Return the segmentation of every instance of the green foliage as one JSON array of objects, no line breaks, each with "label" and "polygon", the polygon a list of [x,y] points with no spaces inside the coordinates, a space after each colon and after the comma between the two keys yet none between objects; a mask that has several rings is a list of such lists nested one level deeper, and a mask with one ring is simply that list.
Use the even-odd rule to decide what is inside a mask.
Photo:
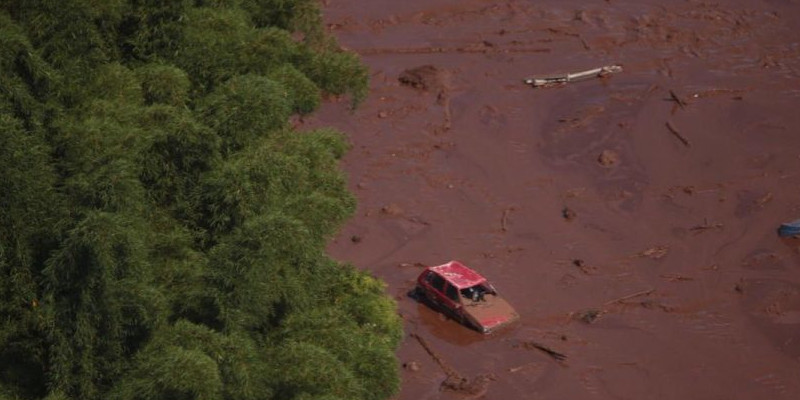
[{"label": "green foliage", "polygon": [[329,395],[346,399],[352,399],[363,398],[364,390],[357,379],[344,363],[333,354],[325,349],[312,343],[288,341],[275,348],[270,350],[268,354],[273,363],[269,372],[275,392],[275,399],[291,399],[298,395],[314,396]]},{"label": "green foliage", "polygon": [[131,156],[142,143],[141,139],[142,133],[134,124],[135,115],[131,111],[138,110],[121,108],[112,102],[98,100],[91,105],[94,114],[78,120],[65,121],[59,126],[61,133],[58,144],[63,154],[62,163],[64,171],[68,174],[63,183],[63,191],[78,205],[86,208],[113,211],[128,209],[141,209],[144,205],[144,192],[139,179],[139,167]]},{"label": "green foliage", "polygon": [[307,289],[307,279],[314,261],[320,255],[314,246],[309,233],[300,222],[283,215],[257,216],[229,235],[210,252],[211,276],[218,293],[222,319],[227,329],[232,330],[240,329],[257,330],[273,325],[287,313],[308,304],[308,299],[302,292]]},{"label": "green foliage", "polygon": [[57,391],[52,391],[46,396],[45,396],[43,400],[69,400],[69,397],[64,394],[63,392]]},{"label": "green foliage", "polygon": [[61,199],[53,188],[57,178],[49,161],[47,144],[38,133],[24,130],[22,122],[6,114],[0,114],[0,188],[0,246],[0,318],[3,322],[0,326],[0,385],[22,397],[41,396],[45,380],[41,373],[42,369],[47,363],[46,357],[45,322],[40,305],[42,299],[40,283],[42,265],[53,245],[53,239],[57,233],[52,224],[58,222]]},{"label": "green foliage", "polygon": [[[362,389],[357,398],[372,399],[384,399],[394,394],[400,385],[395,372],[396,360],[392,353],[396,343],[394,338],[386,341],[386,336],[381,333],[382,329],[392,330],[391,335],[399,336],[401,331],[399,319],[395,315],[390,325],[380,326],[370,322],[360,324],[353,320],[347,309],[346,300],[332,295],[325,304],[303,313],[293,313],[283,326],[284,342],[298,341],[300,343],[314,344],[334,356],[343,364],[340,368],[347,370],[361,383]],[[360,299],[356,301],[367,303],[381,301],[380,299]],[[390,301],[386,306],[393,305]]]},{"label": "green foliage", "polygon": [[111,399],[127,400],[138,399],[144,400],[169,398],[212,399],[225,398],[242,399],[253,398],[253,394],[258,386],[257,382],[251,382],[258,379],[249,367],[255,363],[253,344],[245,338],[234,335],[224,335],[202,326],[185,321],[179,321],[173,325],[164,326],[156,331],[148,345],[137,354],[132,368],[111,392]]},{"label": "green foliage", "polygon": [[286,65],[290,65],[302,55],[305,49],[293,39],[288,31],[273,27],[267,27],[253,31],[249,41],[243,44],[240,52],[236,54],[237,68],[243,73],[268,74],[276,68]]},{"label": "green foliage", "polygon": [[337,95],[350,94],[352,98],[352,102],[355,107],[365,99],[368,92],[368,81],[369,77],[368,70],[361,62],[355,53],[340,51],[331,42],[325,41],[319,50],[311,52],[305,55],[306,61],[300,64],[299,68],[313,81],[321,88],[327,92]]},{"label": "green foliage", "polygon": [[257,138],[286,125],[291,112],[291,105],[288,92],[283,86],[276,82],[264,77],[256,75],[236,76],[208,96],[200,107],[200,111],[204,123],[212,127],[223,140],[222,147],[224,153],[229,154],[239,150],[251,143]]},{"label": "green foliage", "polygon": [[169,312],[166,318],[171,321],[183,319],[211,327],[221,327],[218,320],[219,308],[216,304],[216,298],[207,285],[208,271],[208,261],[206,253],[194,249],[194,238],[190,231],[174,223],[170,217],[162,214],[150,222],[155,228],[148,239],[152,245],[149,249],[151,268],[158,272],[154,278],[154,284],[163,295]]},{"label": "green foliage", "polygon": [[51,86],[51,69],[37,54],[34,50],[22,27],[5,14],[0,12],[0,68],[3,72],[0,76],[0,112],[12,114],[21,119],[30,128],[37,124],[45,108],[39,102],[44,98]]},{"label": "green foliage", "polygon": [[284,86],[290,94],[292,111],[301,114],[309,114],[318,108],[321,100],[320,90],[308,77],[289,64],[285,64],[269,73],[268,77]]},{"label": "green foliage", "polygon": [[97,398],[104,389],[104,383],[120,374],[125,366],[125,355],[136,351],[149,330],[157,324],[163,307],[162,297],[150,283],[149,271],[144,263],[145,245],[141,236],[142,221],[115,213],[91,212],[69,231],[60,248],[52,255],[43,271],[44,278],[42,303],[49,337],[51,341],[49,365],[53,387],[68,393],[78,393],[87,398]]},{"label": "green foliage", "polygon": [[186,21],[184,15],[191,6],[192,0],[138,0],[128,2],[127,6],[118,30],[121,54],[122,58],[128,60],[140,60],[151,61],[159,59],[171,59],[181,46]]},{"label": "green foliage", "polygon": [[142,101],[142,91],[139,79],[130,69],[118,63],[107,63],[100,66],[95,70],[94,77],[91,81],[87,82],[87,95],[96,100],[105,100],[116,104],[137,105]]},{"label": "green foliage", "polygon": [[36,51],[51,67],[59,71],[53,86],[60,101],[68,106],[87,98],[82,90],[92,76],[86,72],[117,58],[117,28],[122,18],[123,0],[106,1],[70,0],[59,1],[49,0],[32,0],[28,1],[9,1],[3,6],[24,29]]},{"label": "green foliage", "polygon": [[39,132],[25,130],[22,121],[0,112],[0,188],[0,250],[0,318],[3,322],[0,326],[0,388],[5,387],[8,391],[10,398],[40,396],[45,381],[40,371],[46,363],[44,321],[39,304],[41,300],[39,283],[43,261],[52,247],[53,237],[56,233],[52,225],[58,221],[61,199],[53,188],[56,181],[56,175],[49,161],[47,144]]},{"label": "green foliage", "polygon": [[317,245],[322,246],[324,241],[354,210],[354,200],[346,190],[344,177],[335,168],[337,157],[346,146],[340,136],[331,130],[314,131],[300,134],[286,130],[272,132],[272,136],[263,138],[229,160],[220,168],[208,175],[203,192],[207,206],[203,224],[214,235],[225,234],[254,216],[282,211],[301,222],[318,240]]},{"label": "green foliage", "polygon": [[8,250],[15,249],[9,256],[17,257],[17,261],[28,264],[34,256],[28,253],[31,249],[24,250],[16,246],[24,245],[40,231],[46,231],[56,216],[52,214],[57,208],[58,199],[53,186],[56,181],[56,176],[48,155],[49,147],[47,143],[39,132],[24,130],[23,122],[7,114],[0,113],[0,168],[0,206],[0,243],[6,245],[11,245]]},{"label": "green foliage", "polygon": [[265,27],[272,26],[287,30],[292,29],[294,21],[298,18],[303,18],[296,11],[302,7],[305,3],[310,3],[310,0],[302,0],[298,1],[290,0],[246,0],[242,2],[242,7],[247,10],[250,14],[254,23],[259,27]]},{"label": "green foliage", "polygon": [[0,400],[135,399],[382,399],[392,396],[399,386],[394,355],[402,331],[393,300],[385,296],[381,281],[325,257],[325,243],[356,208],[338,164],[349,147],[343,135],[329,128],[297,133],[288,127],[291,113],[307,114],[318,108],[323,93],[351,95],[356,103],[366,95],[367,72],[354,55],[342,52],[323,30],[316,0],[31,0],[0,0],[0,188],[0,372]]},{"label": "green foliage", "polygon": [[220,160],[220,139],[210,128],[198,122],[188,110],[167,106],[153,106],[143,110],[139,123],[144,133],[142,150],[137,159],[137,163],[141,166],[140,179],[152,201],[168,209],[178,218],[187,223],[191,223],[199,218],[197,214],[200,209],[200,182],[204,174],[212,170]]},{"label": "green foliage", "polygon": [[191,84],[187,74],[183,70],[171,65],[152,63],[154,64],[147,64],[136,70],[140,80],[144,98],[146,104],[163,104],[175,106],[182,106],[186,104],[188,99],[188,94]]}]

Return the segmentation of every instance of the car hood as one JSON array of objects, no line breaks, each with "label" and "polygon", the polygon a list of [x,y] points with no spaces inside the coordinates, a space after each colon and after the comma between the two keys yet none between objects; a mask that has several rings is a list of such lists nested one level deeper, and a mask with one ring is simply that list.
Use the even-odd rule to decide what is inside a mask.
[{"label": "car hood", "polygon": [[493,295],[486,295],[483,301],[471,302],[464,305],[464,311],[473,324],[485,333],[492,331],[502,326],[517,320],[519,316],[506,300],[499,296]]}]

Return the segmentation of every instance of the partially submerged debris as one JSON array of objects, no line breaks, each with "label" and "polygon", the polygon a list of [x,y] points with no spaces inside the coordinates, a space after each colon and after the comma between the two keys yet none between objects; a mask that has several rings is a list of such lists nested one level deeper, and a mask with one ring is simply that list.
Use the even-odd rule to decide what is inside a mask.
[{"label": "partially submerged debris", "polygon": [[617,153],[611,150],[603,150],[598,157],[597,161],[601,166],[606,167],[611,167],[619,162],[619,157]]},{"label": "partially submerged debris", "polygon": [[649,258],[654,259],[658,259],[662,258],[668,254],[669,248],[665,246],[654,246],[636,254],[636,256]]},{"label": "partially submerged debris", "polygon": [[654,289],[648,289],[650,290],[646,290],[638,292],[628,295],[606,302],[604,305],[610,305],[616,303],[621,303],[627,300],[629,300],[638,297],[648,295],[654,292],[656,290]]},{"label": "partially submerged debris", "polygon": [[522,346],[527,349],[531,349],[531,348],[539,350],[545,353],[557,361],[563,361],[568,357],[562,353],[556,351],[544,345],[531,340],[532,341],[527,341],[523,342]]},{"label": "partially submerged debris", "polygon": [[[628,304],[626,302],[635,298],[652,294],[656,289],[649,289],[627,295],[608,301],[603,304],[604,309],[595,308],[591,308],[571,313],[569,317],[590,325],[595,322],[599,317],[608,312],[606,308],[615,304]],[[647,308],[661,307],[664,311],[671,311],[671,307],[663,306],[659,303],[653,300],[646,299],[638,303],[640,306]]]},{"label": "partially submerged debris", "polygon": [[452,115],[450,105],[450,75],[448,71],[436,67],[432,65],[423,65],[418,67],[405,70],[398,76],[398,81],[403,85],[424,91],[431,91],[436,92],[437,98],[437,104],[443,107],[444,111],[443,125],[439,128],[444,131],[448,131],[451,126]]},{"label": "partially submerged debris", "polygon": [[508,368],[507,371],[511,373],[515,373],[518,372],[526,367],[526,365],[520,365],[520,366]]},{"label": "partially submerged debris", "polygon": [[791,222],[787,222],[780,225],[778,232],[779,236],[784,237],[794,237],[800,235],[800,219]]},{"label": "partially submerged debris", "polygon": [[395,216],[399,215],[403,213],[403,210],[396,204],[395,205],[394,203],[383,206],[380,210],[381,213],[386,215]]},{"label": "partially submerged debris", "polygon": [[438,310],[446,313],[457,320],[462,324],[487,334],[511,324],[520,318],[513,308],[497,291],[486,278],[475,271],[457,261],[451,261],[444,264],[426,268],[417,278],[416,290],[428,304]]},{"label": "partially submerged debris", "polygon": [[413,361],[408,362],[403,364],[403,368],[412,372],[416,372],[420,370],[420,366],[418,362],[414,361]]},{"label": "partially submerged debris", "polygon": [[418,262],[414,262],[416,263],[401,263],[397,265],[400,267],[406,267],[423,268],[427,268],[427,265],[423,264],[425,263]]},{"label": "partially submerged debris", "polygon": [[501,231],[506,233],[507,229],[507,222],[509,213],[514,210],[514,207],[509,207],[505,209],[504,209],[502,214],[500,223],[501,225]]},{"label": "partially submerged debris", "polygon": [[718,223],[710,224],[707,219],[704,219],[704,224],[700,225],[693,226],[690,230],[696,233],[701,233],[707,231],[705,230],[714,229],[721,229],[725,226],[721,223]]},{"label": "partially submerged debris", "polygon": [[434,89],[441,89],[444,85],[444,71],[432,65],[424,65],[405,70],[399,75],[398,80],[402,85],[404,85],[423,90]]},{"label": "partially submerged debris", "polygon": [[533,77],[524,79],[523,82],[535,88],[540,87],[545,87],[593,78],[597,78],[604,77],[611,74],[622,72],[622,67],[618,65],[612,65],[579,72],[535,77]]},{"label": "partially submerged debris", "polygon": [[682,109],[686,107],[688,103],[676,94],[673,90],[669,90],[670,98],[670,100],[674,101],[678,107],[679,106]]},{"label": "partially submerged debris", "polygon": [[589,274],[592,270],[597,269],[593,267],[588,265],[587,265],[585,261],[581,259],[573,259],[572,264],[578,268],[581,272],[585,274]]},{"label": "partially submerged debris", "polygon": [[574,211],[568,207],[564,207],[562,210],[562,216],[565,220],[569,221],[573,220],[576,216],[576,215],[575,211]]},{"label": "partially submerged debris", "polygon": [[734,291],[735,291],[740,294],[745,292],[746,284],[744,278],[740,278],[740,279],[734,286]]},{"label": "partially submerged debris", "polygon": [[598,318],[602,315],[602,311],[597,309],[589,309],[583,310],[578,312],[573,315],[578,320],[587,324],[591,324]]},{"label": "partially submerged debris", "polygon": [[665,312],[672,312],[676,309],[674,307],[666,305],[658,301],[650,299],[639,302],[640,306],[646,309],[652,310],[653,309],[659,309]]},{"label": "partially submerged debris", "polygon": [[665,124],[669,132],[671,133],[679,139],[686,147],[690,147],[690,143],[687,138],[685,138],[669,121],[665,123]]},{"label": "partially submerged debris", "polygon": [[755,200],[755,205],[759,207],[763,207],[763,206],[773,200],[773,196],[772,192],[768,192],[763,196]]},{"label": "partially submerged debris", "polygon": [[470,397],[475,398],[483,396],[488,390],[489,382],[495,379],[494,374],[481,374],[472,379],[448,377],[446,380],[441,383],[441,388],[445,390],[450,390],[458,393],[470,395]]},{"label": "partially submerged debris", "polygon": [[661,277],[668,280],[672,282],[687,281],[691,281],[694,279],[693,278],[677,274],[662,274]]}]

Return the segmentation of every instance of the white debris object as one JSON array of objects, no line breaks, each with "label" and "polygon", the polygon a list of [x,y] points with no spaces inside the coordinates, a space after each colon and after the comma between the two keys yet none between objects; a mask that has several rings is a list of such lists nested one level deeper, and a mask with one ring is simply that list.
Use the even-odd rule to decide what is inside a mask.
[{"label": "white debris object", "polygon": [[603,77],[610,74],[622,72],[622,66],[616,65],[611,65],[580,72],[545,76],[528,78],[524,79],[524,83],[531,85],[533,87],[543,87],[593,78],[598,77]]}]

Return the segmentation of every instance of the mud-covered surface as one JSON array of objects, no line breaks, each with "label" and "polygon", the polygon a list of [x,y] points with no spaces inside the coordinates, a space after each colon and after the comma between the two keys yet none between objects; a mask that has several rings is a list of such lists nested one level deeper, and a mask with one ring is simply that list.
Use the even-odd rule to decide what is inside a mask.
[{"label": "mud-covered surface", "polygon": [[[334,125],[349,134],[353,147],[343,163],[359,203],[357,214],[329,246],[330,254],[382,277],[398,302],[407,334],[417,333],[463,378],[481,382],[481,390],[453,390],[453,379],[421,345],[409,335],[398,352],[404,384],[397,399],[757,399],[796,399],[800,394],[800,239],[780,239],[775,232],[780,223],[800,218],[800,4],[795,0],[706,2],[675,0],[446,1],[328,0],[325,9],[327,26],[345,46],[361,54],[372,73],[372,95],[354,114],[347,110],[347,100],[333,101],[300,126]],[[487,276],[522,316],[517,325],[487,337],[462,327],[406,296],[423,264],[433,265],[457,258]],[[623,65],[622,73],[537,90],[523,84],[522,78],[585,70],[613,64]],[[550,349],[566,357],[556,360],[540,348]]]}]

